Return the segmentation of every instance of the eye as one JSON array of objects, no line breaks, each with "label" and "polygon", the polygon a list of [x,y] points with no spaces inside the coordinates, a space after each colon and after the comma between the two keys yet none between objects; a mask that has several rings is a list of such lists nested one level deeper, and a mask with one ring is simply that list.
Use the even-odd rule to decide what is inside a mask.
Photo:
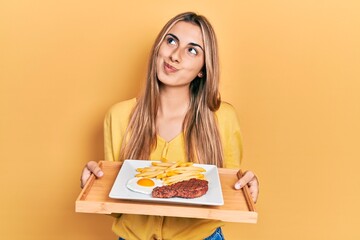
[{"label": "eye", "polygon": [[194,48],[189,48],[188,50],[190,54],[197,55],[198,53],[198,51]]},{"label": "eye", "polygon": [[177,44],[176,40],[172,37],[168,37],[167,40],[166,40],[169,45],[176,45]]}]

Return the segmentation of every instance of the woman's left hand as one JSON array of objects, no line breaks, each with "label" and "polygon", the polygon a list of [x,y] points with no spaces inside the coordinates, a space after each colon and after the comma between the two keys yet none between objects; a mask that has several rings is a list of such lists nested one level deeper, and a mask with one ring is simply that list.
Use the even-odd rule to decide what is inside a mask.
[{"label": "woman's left hand", "polygon": [[251,171],[246,171],[240,179],[234,184],[235,189],[241,189],[243,186],[248,185],[250,193],[255,204],[256,202],[258,197],[259,191],[259,183],[257,178],[255,174]]}]

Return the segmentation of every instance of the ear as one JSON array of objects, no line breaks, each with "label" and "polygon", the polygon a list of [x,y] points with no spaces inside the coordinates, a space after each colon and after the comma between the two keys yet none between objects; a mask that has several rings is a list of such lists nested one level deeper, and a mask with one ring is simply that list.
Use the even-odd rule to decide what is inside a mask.
[{"label": "ear", "polygon": [[203,71],[199,72],[197,76],[200,78],[204,77],[203,76],[203,72],[201,72]]}]

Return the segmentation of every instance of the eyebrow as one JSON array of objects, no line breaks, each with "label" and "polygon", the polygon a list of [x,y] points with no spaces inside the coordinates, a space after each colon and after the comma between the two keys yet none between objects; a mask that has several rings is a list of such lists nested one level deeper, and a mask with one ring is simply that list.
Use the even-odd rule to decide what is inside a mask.
[{"label": "eyebrow", "polygon": [[[196,43],[191,42],[187,45],[189,45],[193,46],[198,47],[204,52],[204,49],[200,45]],[[179,38],[173,34],[170,33],[166,34],[171,36],[178,41],[179,41]]]}]

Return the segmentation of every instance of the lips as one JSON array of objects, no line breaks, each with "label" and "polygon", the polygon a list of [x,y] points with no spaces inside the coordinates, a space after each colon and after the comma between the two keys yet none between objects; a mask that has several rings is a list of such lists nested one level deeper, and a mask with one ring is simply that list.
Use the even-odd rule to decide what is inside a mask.
[{"label": "lips", "polygon": [[165,72],[169,73],[173,73],[177,71],[178,71],[178,69],[171,65],[165,62],[164,63],[164,68]]}]

